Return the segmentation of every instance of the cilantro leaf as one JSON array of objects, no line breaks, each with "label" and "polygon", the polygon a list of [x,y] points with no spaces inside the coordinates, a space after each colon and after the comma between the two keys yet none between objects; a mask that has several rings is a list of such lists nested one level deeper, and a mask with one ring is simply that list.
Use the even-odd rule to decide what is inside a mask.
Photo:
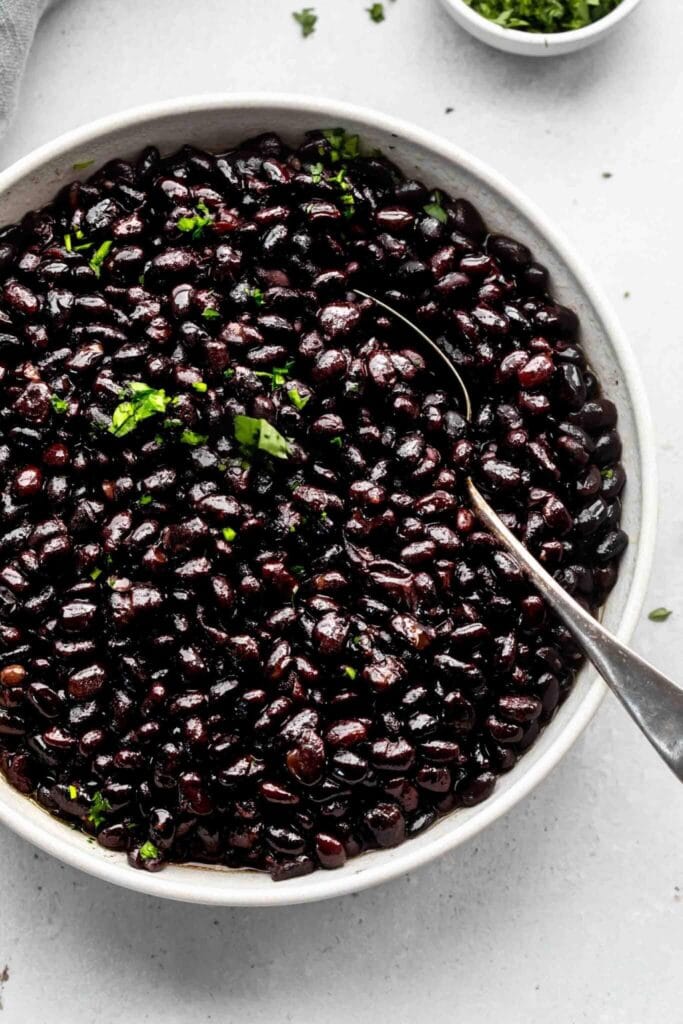
[{"label": "cilantro leaf", "polygon": [[432,202],[427,204],[423,208],[424,212],[429,216],[434,218],[443,224],[446,224],[448,220],[448,215],[445,209],[437,202]]},{"label": "cilantro leaf", "polygon": [[149,860],[158,858],[161,855],[158,849],[152,842],[148,840],[140,847],[139,853],[142,860]]},{"label": "cilantro leaf", "polygon": [[310,396],[301,396],[297,389],[293,388],[287,392],[289,399],[298,411],[303,410],[310,400]]},{"label": "cilantro leaf", "polygon": [[166,394],[165,389],[155,389],[141,382],[133,381],[128,386],[128,397],[115,408],[108,431],[118,437],[122,437],[134,430],[140,422],[157,414],[163,414],[174,400]]},{"label": "cilantro leaf", "polygon": [[68,410],[69,404],[67,400],[53,394],[50,399],[53,410],[62,416]]},{"label": "cilantro leaf", "polygon": [[285,459],[289,458],[289,442],[268,421],[262,418],[255,418],[243,415],[235,415],[233,423],[234,435],[238,442],[248,448],[261,450],[276,458]]},{"label": "cilantro leaf", "polygon": [[255,371],[255,375],[263,378],[270,379],[271,385],[273,389],[284,384],[294,365],[294,360],[289,360],[284,367],[274,367],[272,371]]},{"label": "cilantro leaf", "polygon": [[205,228],[213,222],[213,218],[209,210],[203,202],[199,202],[195,208],[195,213],[191,216],[186,215],[179,218],[176,224],[178,230],[184,233],[190,233],[194,240],[201,238]]},{"label": "cilantro leaf", "polygon": [[113,243],[110,239],[101,244],[90,259],[89,264],[91,268],[99,279],[102,265],[112,247]]},{"label": "cilantro leaf", "polygon": [[192,446],[197,446],[205,444],[208,439],[208,435],[203,435],[189,429],[185,429],[180,436],[180,442]]},{"label": "cilantro leaf", "polygon": [[94,159],[86,159],[86,160],[75,162],[72,166],[73,170],[78,171],[86,169],[94,163]]},{"label": "cilantro leaf", "polygon": [[222,531],[224,539],[229,543],[232,543],[235,539],[237,535],[236,530],[231,527],[224,527]]},{"label": "cilantro leaf", "polygon": [[253,300],[257,306],[262,306],[265,300],[263,290],[255,286],[250,292],[250,296]]},{"label": "cilantro leaf", "polygon": [[292,12],[292,17],[300,25],[302,37],[306,38],[314,32],[318,18],[315,12],[315,8],[307,7],[298,12]]},{"label": "cilantro leaf", "polygon": [[376,23],[380,23],[385,20],[385,15],[383,3],[376,2],[366,9],[372,21]]},{"label": "cilantro leaf", "polygon": [[208,320],[218,319],[221,315],[219,311],[211,307],[208,307],[203,310],[201,315],[203,319]]},{"label": "cilantro leaf", "polygon": [[652,610],[648,616],[649,621],[657,622],[661,622],[665,621],[673,614],[672,611],[663,607]]},{"label": "cilantro leaf", "polygon": [[203,381],[196,381],[192,383],[192,388],[199,393],[206,393],[208,389],[208,385]]},{"label": "cilantro leaf", "polygon": [[143,507],[148,505],[152,503],[153,499],[152,495],[148,494],[145,494],[140,497],[138,504]]},{"label": "cilantro leaf", "polygon": [[108,800],[104,797],[100,791],[96,791],[93,795],[90,808],[87,815],[87,820],[97,828],[101,827],[104,823],[106,814],[112,811],[112,807]]}]

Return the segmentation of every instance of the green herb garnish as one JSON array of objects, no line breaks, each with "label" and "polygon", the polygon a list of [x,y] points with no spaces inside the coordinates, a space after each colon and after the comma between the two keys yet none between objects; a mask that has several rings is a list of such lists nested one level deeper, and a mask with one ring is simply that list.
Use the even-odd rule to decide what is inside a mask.
[{"label": "green herb garnish", "polygon": [[153,499],[152,495],[148,494],[145,494],[140,497],[139,501],[139,505],[144,507],[152,503]]},{"label": "green herb garnish", "polygon": [[94,159],[86,159],[86,160],[75,162],[72,166],[72,170],[78,171],[86,169],[94,163]]},{"label": "green herb garnish", "polygon": [[658,622],[662,622],[667,620],[672,615],[672,611],[663,607],[652,610],[648,616],[649,621]]},{"label": "green herb garnish", "polygon": [[608,480],[612,480],[615,474],[614,469],[610,468],[603,468],[601,471],[601,475],[603,479]]},{"label": "green herb garnish", "polygon": [[148,840],[140,847],[139,854],[142,860],[149,860],[157,858],[160,856],[159,850],[152,842]]},{"label": "green herb garnish", "polygon": [[[360,139],[358,135],[350,135],[342,128],[324,130],[322,134],[330,146],[329,155],[332,163],[336,163],[342,160],[346,160],[353,159],[359,156],[360,150]],[[324,155],[324,148],[321,154]]]},{"label": "green herb garnish", "polygon": [[231,527],[225,527],[222,531],[224,539],[229,543],[232,543],[235,539],[237,535],[236,530]]},{"label": "green herb garnish", "polygon": [[287,459],[289,455],[289,444],[284,436],[264,418],[255,418],[243,415],[235,415],[233,423],[234,434],[237,441],[248,449],[256,449],[261,450],[276,458]]},{"label": "green herb garnish", "polygon": [[318,18],[315,12],[314,8],[307,7],[298,12],[292,12],[292,18],[299,24],[303,38],[306,38],[314,32]]},{"label": "green herb garnish", "polygon": [[90,576],[91,580],[96,581],[102,574],[103,569],[96,567],[91,571]]},{"label": "green herb garnish", "polygon": [[303,410],[310,400],[310,396],[301,396],[297,389],[293,388],[287,392],[289,399],[298,411]]},{"label": "green herb garnish", "polygon": [[225,378],[230,379],[235,376],[235,372],[234,368],[231,368],[231,367],[224,370],[223,374]]},{"label": "green herb garnish", "polygon": [[73,251],[72,239],[70,233],[64,234],[64,245],[65,249],[69,252]]},{"label": "green herb garnish", "polygon": [[472,9],[489,20],[502,27],[533,32],[553,33],[583,28],[599,20],[617,7],[621,0],[464,0]]},{"label": "green herb garnish", "polygon": [[68,401],[53,394],[50,399],[53,410],[62,416],[68,409],[69,405]]},{"label": "green herb garnish", "polygon": [[437,202],[430,202],[423,207],[424,212],[429,216],[434,218],[443,224],[446,224],[448,220],[448,215],[445,209]]},{"label": "green herb garnish", "polygon": [[335,446],[341,448],[343,444],[343,440],[341,436],[336,436],[330,440],[330,444]]},{"label": "green herb garnish", "polygon": [[179,230],[184,233],[191,233],[193,239],[199,239],[202,235],[206,227],[214,221],[209,210],[203,202],[199,202],[195,208],[195,214],[188,216],[181,216],[178,220],[176,225]]},{"label": "green herb garnish", "polygon": [[196,381],[192,383],[192,388],[196,391],[200,393],[206,393],[208,389],[208,384],[202,381]]},{"label": "green herb garnish", "polygon": [[375,2],[370,7],[366,9],[372,21],[376,23],[380,23],[385,20],[385,13],[383,4],[379,2]]},{"label": "green herb garnish", "polygon": [[162,414],[166,412],[169,405],[176,400],[166,395],[165,389],[155,389],[141,382],[133,381],[128,386],[129,398],[119,404],[114,410],[108,431],[118,437],[124,436],[134,430],[140,422],[157,414]]},{"label": "green herb garnish", "polygon": [[89,264],[91,268],[99,279],[101,272],[101,267],[112,247],[113,243],[110,239],[101,244],[90,259]]},{"label": "green herb garnish", "polygon": [[185,429],[180,436],[180,442],[192,446],[198,446],[206,443],[208,439],[208,435],[203,435],[188,429]]},{"label": "green herb garnish", "polygon": [[255,375],[262,378],[270,379],[271,385],[273,389],[284,384],[294,365],[294,360],[289,360],[285,367],[274,367],[272,371],[255,371]]},{"label": "green herb garnish", "polygon": [[221,315],[219,311],[211,307],[206,307],[203,311],[201,315],[203,319],[208,320],[212,320],[220,318]]},{"label": "green herb garnish", "polygon": [[351,666],[344,666],[343,670],[346,676],[353,681],[357,676],[357,670]]},{"label": "green herb garnish", "polygon": [[311,179],[313,184],[319,184],[322,180],[324,172],[324,167],[322,163],[318,162],[310,166],[310,171]]},{"label": "green herb garnish", "polygon": [[87,815],[87,820],[97,828],[101,827],[105,820],[105,816],[113,809],[108,801],[99,790],[93,796],[91,802],[91,806]]},{"label": "green herb garnish", "polygon": [[68,787],[69,796],[72,801],[77,799],[78,795],[78,791],[76,786],[71,783]]},{"label": "green herb garnish", "polygon": [[262,289],[255,287],[249,293],[256,305],[260,307],[264,304],[264,293]]}]

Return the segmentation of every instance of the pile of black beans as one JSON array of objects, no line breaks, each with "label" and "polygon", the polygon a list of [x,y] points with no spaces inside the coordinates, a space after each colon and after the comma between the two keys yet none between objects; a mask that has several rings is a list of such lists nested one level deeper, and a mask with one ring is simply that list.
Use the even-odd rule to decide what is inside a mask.
[{"label": "pile of black beans", "polygon": [[[10,784],[108,849],[125,851],[133,866],[155,871],[166,862],[196,861],[266,870],[277,880],[337,866],[366,849],[393,847],[428,827],[442,814],[483,801],[537,737],[571,687],[580,657],[570,637],[469,509],[464,482],[470,472],[512,529],[582,604],[595,610],[612,587],[626,539],[618,524],[624,476],[615,410],[584,359],[575,314],[552,300],[546,271],[520,242],[489,232],[469,201],[430,191],[380,155],[362,155],[358,140],[337,130],[311,132],[296,149],[269,133],[219,155],[184,147],[166,158],[150,147],[136,161],[116,160],[62,190],[50,204],[0,231],[0,768]],[[413,331],[354,289],[382,299],[431,335],[459,367],[474,395],[474,422],[463,419],[460,396]]]}]

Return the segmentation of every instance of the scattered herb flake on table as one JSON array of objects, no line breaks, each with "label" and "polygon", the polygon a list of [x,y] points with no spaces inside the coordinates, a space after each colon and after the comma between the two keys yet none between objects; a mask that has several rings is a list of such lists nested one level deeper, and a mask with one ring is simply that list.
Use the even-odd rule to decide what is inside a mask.
[{"label": "scattered herb flake on table", "polygon": [[298,12],[292,12],[293,19],[299,24],[303,38],[310,36],[315,31],[315,27],[318,19],[313,8],[307,7]]},{"label": "scattered herb flake on table", "polygon": [[383,3],[376,2],[366,9],[371,20],[375,23],[379,23],[385,20],[385,12]]},{"label": "scattered herb flake on table", "polygon": [[658,622],[662,622],[667,620],[672,615],[672,611],[663,607],[652,610],[648,616],[649,621]]}]

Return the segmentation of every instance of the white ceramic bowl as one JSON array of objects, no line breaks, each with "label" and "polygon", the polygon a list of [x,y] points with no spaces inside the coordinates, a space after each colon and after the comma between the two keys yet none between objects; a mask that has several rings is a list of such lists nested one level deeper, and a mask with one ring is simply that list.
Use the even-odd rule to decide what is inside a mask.
[{"label": "white ceramic bowl", "polygon": [[[354,107],[302,97],[239,95],[183,99],[133,110],[78,129],[38,149],[0,175],[0,224],[8,223],[48,201],[62,185],[76,177],[72,164],[92,158],[94,167],[115,156],[134,156],[145,144],[154,143],[165,153],[186,142],[207,148],[222,147],[271,128],[293,141],[310,128],[340,126],[360,135],[366,144],[386,151],[406,173],[474,202],[492,229],[523,240],[550,270],[554,293],[560,301],[575,307],[581,319],[586,353],[618,407],[629,481],[624,502],[624,526],[632,540],[623,560],[619,580],[606,609],[604,622],[626,640],[637,620],[647,582],[653,549],[656,517],[655,453],[647,407],[639,374],[626,341],[612,313],[589,274],[540,211],[496,173],[452,145],[413,126]],[[269,906],[317,900],[359,890],[398,876],[458,846],[505,813],[541,781],[572,745],[597,710],[605,688],[588,666],[582,670],[569,697],[537,742],[512,771],[501,779],[492,797],[479,806],[451,814],[414,839],[393,850],[366,853],[339,869],[275,884],[264,874],[189,866],[170,866],[155,875],[130,868],[123,855],[106,851],[54,819],[0,779],[0,820],[20,835],[69,864],[105,880],[156,896],[207,904]]]},{"label": "white ceramic bowl", "polygon": [[570,53],[591,45],[609,34],[632,12],[640,0],[624,0],[609,14],[590,25],[580,29],[554,33],[531,33],[516,29],[505,28],[494,23],[476,12],[463,0],[441,0],[444,7],[459,24],[478,39],[500,50],[524,56],[547,57]]}]

